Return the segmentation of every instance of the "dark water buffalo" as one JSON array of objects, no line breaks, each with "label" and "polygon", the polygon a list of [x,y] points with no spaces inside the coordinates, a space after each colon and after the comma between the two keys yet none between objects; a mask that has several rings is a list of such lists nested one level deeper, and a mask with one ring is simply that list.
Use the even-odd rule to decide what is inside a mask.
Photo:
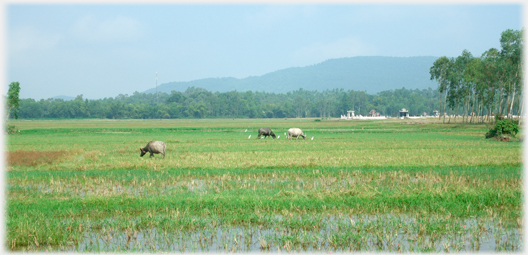
[{"label": "dark water buffalo", "polygon": [[163,159],[165,157],[166,145],[164,142],[160,141],[150,141],[144,148],[140,148],[140,157],[142,157],[148,152],[150,153],[150,157],[154,157],[153,156],[154,153],[159,154],[161,153],[163,155]]},{"label": "dark water buffalo", "polygon": [[258,138],[259,138],[263,135],[267,138],[268,136],[272,136],[274,140],[276,137],[276,135],[272,132],[270,128],[260,128],[258,131]]}]

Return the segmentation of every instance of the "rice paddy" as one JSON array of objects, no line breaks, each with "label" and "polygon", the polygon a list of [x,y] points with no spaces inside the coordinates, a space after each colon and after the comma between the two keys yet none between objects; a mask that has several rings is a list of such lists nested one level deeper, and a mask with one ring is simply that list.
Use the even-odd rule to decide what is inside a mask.
[{"label": "rice paddy", "polygon": [[[275,119],[215,119],[211,120],[72,120],[12,121],[22,132],[7,137],[8,165],[6,169],[6,248],[12,251],[147,252],[304,252],[382,251],[387,252],[450,252],[523,251],[522,172],[521,142],[500,142],[484,139],[485,125],[438,124],[435,120],[419,122],[415,120],[351,121],[300,119],[279,120]],[[157,153],[153,159],[139,156],[139,149],[152,140],[162,140],[168,145],[165,160]],[[308,140],[287,140],[284,134],[289,127],[303,128]],[[270,127],[280,139],[256,139],[259,127]]]}]

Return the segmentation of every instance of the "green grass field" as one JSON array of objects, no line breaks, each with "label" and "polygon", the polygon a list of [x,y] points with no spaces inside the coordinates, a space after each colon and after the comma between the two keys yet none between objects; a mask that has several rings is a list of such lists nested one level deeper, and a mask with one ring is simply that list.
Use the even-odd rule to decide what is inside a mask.
[{"label": "green grass field", "polygon": [[[408,120],[358,121],[299,119],[206,119],[202,120],[75,120],[9,121],[22,131],[7,137],[8,164],[6,168],[7,224],[6,246],[12,251],[199,251],[421,251],[523,251],[522,172],[521,142],[500,142],[484,138],[486,125],[438,124],[436,120]],[[161,140],[167,144],[167,155],[163,160],[160,155],[139,157],[139,147],[144,147],[150,140]],[[287,140],[284,134],[289,127],[300,127],[308,139]],[[256,139],[259,127],[270,127],[280,139]]]}]

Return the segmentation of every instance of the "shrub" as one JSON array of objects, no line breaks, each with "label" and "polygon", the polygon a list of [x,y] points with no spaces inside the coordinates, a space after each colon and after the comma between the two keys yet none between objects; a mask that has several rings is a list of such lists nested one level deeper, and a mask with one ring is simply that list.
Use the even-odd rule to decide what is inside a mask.
[{"label": "shrub", "polygon": [[317,122],[321,122],[321,119],[316,119],[313,121]]},{"label": "shrub", "polygon": [[490,138],[499,136],[504,135],[509,135],[513,137],[517,134],[519,130],[518,125],[518,121],[509,119],[499,118],[496,117],[497,120],[495,126],[488,131],[485,135],[486,138]]},{"label": "shrub", "polygon": [[18,131],[15,126],[16,125],[7,125],[6,130],[7,134],[16,134]]}]

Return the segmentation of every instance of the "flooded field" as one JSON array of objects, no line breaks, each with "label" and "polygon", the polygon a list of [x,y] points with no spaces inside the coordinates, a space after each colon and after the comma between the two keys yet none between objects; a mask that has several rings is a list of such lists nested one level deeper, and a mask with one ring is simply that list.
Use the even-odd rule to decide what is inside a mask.
[{"label": "flooded field", "polygon": [[[382,252],[523,252],[523,192],[521,144],[516,141],[508,143],[486,140],[483,135],[487,129],[482,125],[414,124],[411,129],[404,121],[378,122],[309,122],[305,120],[222,120],[191,122],[165,121],[163,129],[144,127],[149,123],[129,121],[111,122],[108,127],[86,128],[82,121],[63,122],[72,128],[40,128],[38,120],[20,126],[21,132],[8,138],[9,163],[6,175],[6,246],[11,251],[144,252],[348,252],[353,251]],[[314,140],[250,139],[244,130],[263,125],[271,126],[280,134],[293,124],[309,131]],[[168,146],[166,159],[139,157],[139,148],[151,140],[164,140]],[[43,161],[42,156],[55,155]]]}]

